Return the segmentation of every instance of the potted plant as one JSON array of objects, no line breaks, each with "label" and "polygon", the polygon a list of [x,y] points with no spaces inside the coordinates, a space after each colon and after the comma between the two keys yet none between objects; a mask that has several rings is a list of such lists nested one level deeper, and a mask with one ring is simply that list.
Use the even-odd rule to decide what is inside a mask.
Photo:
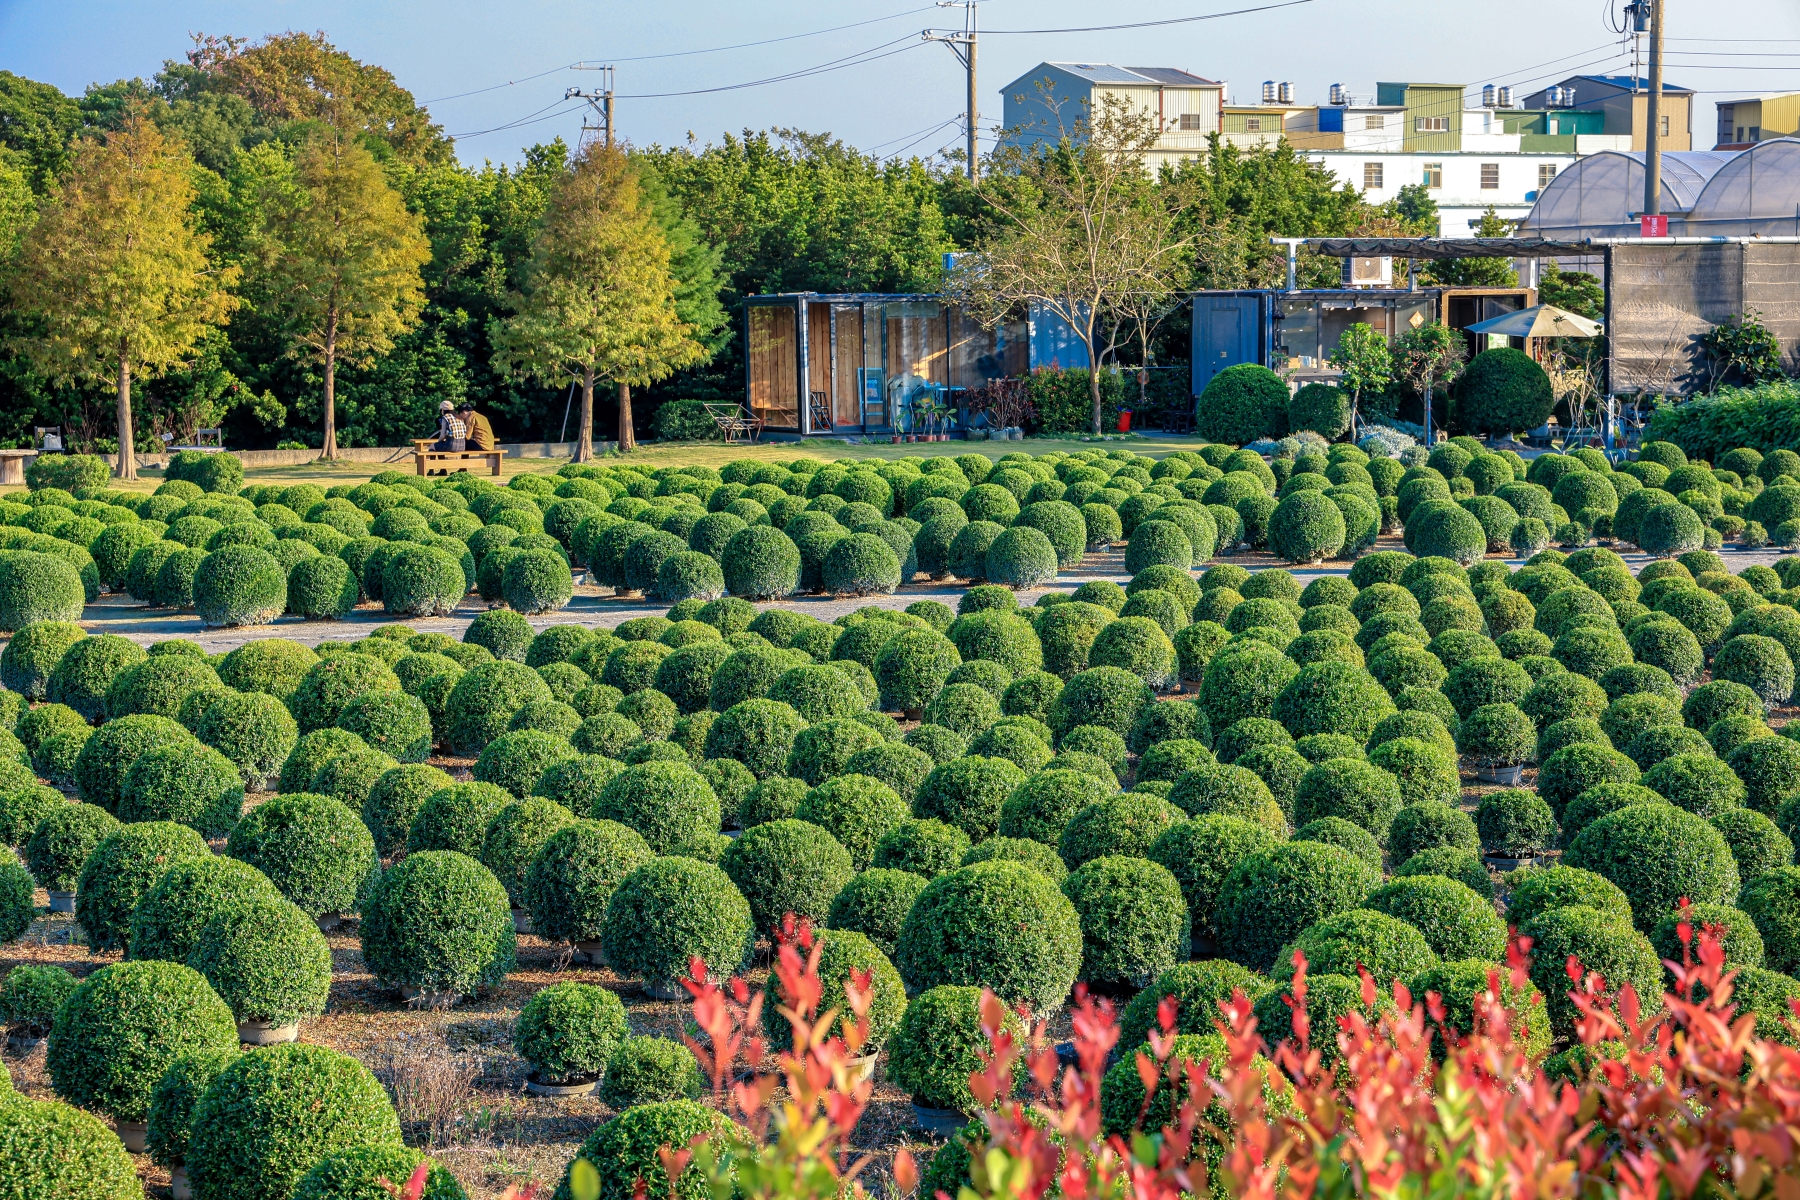
[{"label": "potted plant", "polygon": [[70,972],[59,966],[20,965],[13,968],[0,986],[0,1019],[7,1023],[10,1038],[21,1051],[30,1051],[48,1034],[59,1006],[77,986],[77,980]]},{"label": "potted plant", "polygon": [[534,1095],[559,1097],[590,1094],[596,1088],[601,1073],[628,1033],[625,1010],[615,993],[583,983],[563,982],[537,992],[522,1010],[513,1030],[515,1048],[532,1068],[526,1089]]},{"label": "potted plant", "polygon": [[1536,750],[1536,724],[1514,704],[1496,703],[1479,706],[1460,724],[1456,735],[1459,751],[1476,766],[1478,780],[1510,787],[1518,787],[1525,764],[1531,760]]}]

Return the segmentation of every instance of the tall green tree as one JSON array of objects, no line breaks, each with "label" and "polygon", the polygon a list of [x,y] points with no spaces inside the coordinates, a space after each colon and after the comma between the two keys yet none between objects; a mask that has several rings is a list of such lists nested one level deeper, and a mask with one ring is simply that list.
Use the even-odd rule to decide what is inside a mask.
[{"label": "tall green tree", "polygon": [[1386,387],[1392,379],[1393,359],[1385,337],[1367,323],[1357,322],[1346,328],[1328,361],[1340,372],[1339,387],[1352,393],[1350,436],[1353,443],[1358,438],[1361,394],[1365,391],[1377,392]]},{"label": "tall green tree", "polygon": [[191,214],[193,161],[179,143],[168,141],[150,121],[136,115],[106,139],[84,142],[77,148],[68,174],[55,185],[39,219],[25,235],[11,281],[14,304],[33,318],[37,330],[16,342],[45,376],[73,382],[114,381],[118,435],[117,478],[136,479],[132,378],[153,377],[182,362],[214,326],[225,323],[238,301],[229,290],[237,279],[234,268],[216,268],[208,261],[209,238],[195,227]]},{"label": "tall green tree", "polygon": [[281,314],[291,354],[319,363],[323,370],[323,458],[337,458],[335,387],[338,363],[367,362],[391,349],[395,337],[414,325],[424,300],[421,270],[432,256],[418,216],[408,211],[369,152],[357,143],[335,135],[303,148],[290,175],[270,181],[264,199],[266,264],[259,285],[266,304]]},{"label": "tall green tree", "polygon": [[[1434,261],[1425,266],[1423,274],[1427,282],[1440,286],[1505,288],[1518,286],[1519,280],[1511,259],[1502,257],[1473,257],[1468,258]],[[1499,217],[1491,205],[1483,215],[1474,232],[1477,237],[1490,238],[1510,236],[1512,224]]]},{"label": "tall green tree", "polygon": [[494,332],[495,366],[503,372],[533,376],[542,381],[579,378],[582,401],[575,461],[591,459],[595,380],[609,380],[620,387],[619,449],[634,449],[629,387],[646,386],[700,360],[706,351],[677,312],[669,245],[624,153],[597,143],[582,155],[552,196],[532,248],[523,288],[512,304],[515,310]]}]

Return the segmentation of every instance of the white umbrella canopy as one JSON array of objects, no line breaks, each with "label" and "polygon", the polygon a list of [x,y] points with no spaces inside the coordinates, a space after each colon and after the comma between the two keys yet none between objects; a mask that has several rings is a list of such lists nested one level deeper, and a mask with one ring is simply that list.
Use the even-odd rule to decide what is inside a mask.
[{"label": "white umbrella canopy", "polygon": [[1516,337],[1544,337],[1593,338],[1601,335],[1602,325],[1597,322],[1551,305],[1541,304],[1467,326],[1465,332]]}]

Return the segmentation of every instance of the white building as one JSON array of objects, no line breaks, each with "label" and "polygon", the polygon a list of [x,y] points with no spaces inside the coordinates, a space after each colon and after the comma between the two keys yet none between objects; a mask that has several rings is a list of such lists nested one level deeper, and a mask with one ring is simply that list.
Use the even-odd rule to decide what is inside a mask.
[{"label": "white building", "polygon": [[1440,237],[1473,237],[1482,216],[1491,207],[1500,218],[1515,221],[1528,215],[1541,190],[1578,159],[1574,154],[1533,154],[1497,149],[1418,152],[1370,149],[1307,152],[1305,157],[1335,174],[1343,185],[1360,189],[1369,203],[1378,205],[1396,198],[1403,185],[1423,184],[1440,210]]}]

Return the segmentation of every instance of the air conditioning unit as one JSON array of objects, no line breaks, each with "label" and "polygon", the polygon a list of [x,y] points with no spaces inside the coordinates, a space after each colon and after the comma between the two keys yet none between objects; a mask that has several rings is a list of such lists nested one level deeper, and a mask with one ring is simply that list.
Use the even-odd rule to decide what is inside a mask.
[{"label": "air conditioning unit", "polygon": [[1352,257],[1343,260],[1342,284],[1346,287],[1390,287],[1393,279],[1392,257]]}]

